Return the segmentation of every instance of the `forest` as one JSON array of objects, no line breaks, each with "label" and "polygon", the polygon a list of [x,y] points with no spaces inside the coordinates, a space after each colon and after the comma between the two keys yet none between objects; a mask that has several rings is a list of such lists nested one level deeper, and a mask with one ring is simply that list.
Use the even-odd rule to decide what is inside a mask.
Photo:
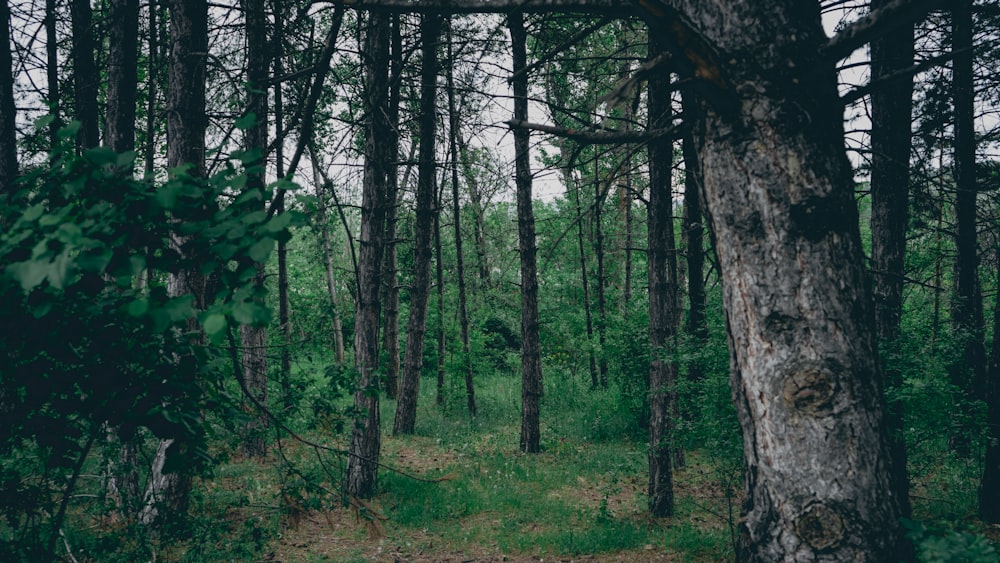
[{"label": "forest", "polygon": [[222,0],[3,0],[0,8],[0,180],[0,561],[846,561],[1000,562],[1000,7],[989,0]]}]

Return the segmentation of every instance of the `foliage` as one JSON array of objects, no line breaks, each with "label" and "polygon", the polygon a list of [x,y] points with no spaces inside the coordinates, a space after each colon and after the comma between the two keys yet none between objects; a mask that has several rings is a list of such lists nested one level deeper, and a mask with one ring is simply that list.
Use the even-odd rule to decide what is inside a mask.
[{"label": "foliage", "polygon": [[[258,207],[268,194],[246,188],[246,176],[231,166],[206,181],[193,178],[180,168],[162,185],[131,178],[133,156],[97,147],[75,156],[72,146],[76,124],[60,132],[64,144],[52,153],[47,163],[23,175],[13,200],[0,212],[9,222],[0,240],[0,295],[5,307],[0,319],[0,358],[0,407],[5,423],[0,429],[2,499],[0,509],[5,521],[0,530],[0,553],[3,559],[38,558],[52,551],[71,494],[92,445],[109,433],[128,441],[143,427],[159,438],[175,438],[186,447],[169,449],[167,470],[198,470],[210,462],[205,443],[204,409],[229,410],[235,402],[223,390],[221,382],[229,374],[221,347],[206,346],[200,334],[220,343],[232,326],[268,322],[270,312],[254,302],[253,262],[266,260],[277,238],[285,237],[295,214],[268,215]],[[168,290],[168,279],[195,274],[211,278],[209,294]],[[225,197],[233,202],[221,210],[215,203]]]}]

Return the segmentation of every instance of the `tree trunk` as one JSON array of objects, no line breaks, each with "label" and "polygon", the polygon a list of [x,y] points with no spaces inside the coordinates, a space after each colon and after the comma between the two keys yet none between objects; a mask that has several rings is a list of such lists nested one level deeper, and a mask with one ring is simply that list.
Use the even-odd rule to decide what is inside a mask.
[{"label": "tree trunk", "polygon": [[388,86],[390,15],[380,12],[371,12],[369,18],[364,51],[366,128],[365,141],[365,159],[359,241],[360,245],[357,278],[357,298],[355,324],[355,360],[360,376],[354,398],[354,407],[359,414],[352,430],[345,482],[346,495],[353,497],[368,498],[377,492],[377,472],[380,449],[380,434],[378,372],[378,334],[380,315],[381,264],[384,250],[384,227],[386,211],[385,197],[387,177],[392,168],[391,158],[392,147],[386,145],[393,135],[388,117]]},{"label": "tree trunk", "polygon": [[[395,170],[387,176],[387,199],[385,246],[385,255],[383,259],[383,294],[382,299],[384,312],[383,351],[386,363],[384,367],[386,396],[391,399],[396,399],[399,383],[400,360],[398,319],[399,315],[399,290],[397,282],[397,222],[399,199],[399,175]],[[400,90],[400,80],[394,80],[390,86],[389,101],[389,118],[393,125],[392,162],[398,161]],[[402,38],[399,14],[392,14],[391,47],[390,51],[392,75],[397,76],[401,73],[402,59]]]},{"label": "tree trunk", "polygon": [[[910,25],[872,41],[872,82],[897,73],[906,75],[886,82],[872,92],[872,153],[871,172],[872,216],[871,220],[873,288],[877,337],[890,357],[898,356],[902,301],[906,231],[908,219],[909,163],[911,145],[912,75],[902,72],[913,64],[914,42],[914,27]],[[887,403],[888,417],[900,507],[903,514],[909,517],[910,510],[904,430],[903,400],[897,398]],[[902,387],[902,373],[895,365],[885,368],[887,397],[900,397],[895,391]],[[890,0],[873,0],[871,8],[875,10],[888,4]]]},{"label": "tree trunk", "polygon": [[46,102],[49,107],[49,112],[54,118],[48,128],[50,150],[56,148],[58,141],[58,131],[61,127],[60,112],[59,60],[58,53],[57,14],[58,9],[56,0],[46,0],[46,13],[44,22],[46,41],[47,98]]},{"label": "tree trunk", "polygon": [[[955,243],[956,247],[955,286],[952,304],[952,318],[955,331],[962,345],[964,353],[962,360],[953,367],[953,383],[976,400],[983,397],[986,361],[985,357],[982,298],[978,275],[979,266],[976,217],[977,210],[976,147],[974,124],[973,26],[972,0],[959,0],[952,5],[954,62],[953,67],[953,92],[955,108],[954,175],[956,187],[956,200],[955,204],[956,224]],[[957,427],[954,439],[960,451],[966,449],[971,429]]]},{"label": "tree trunk", "polygon": [[676,51],[695,69],[692,85],[709,105],[693,124],[703,176],[703,196],[715,236],[730,341],[733,395],[744,438],[746,493],[737,558],[742,561],[894,561],[902,534],[882,394],[882,379],[875,342],[872,298],[864,267],[851,169],[844,150],[842,118],[833,60],[820,54],[828,40],[821,27],[819,5],[788,0],[677,0],[679,14],[661,4],[649,16],[655,32],[685,45]]},{"label": "tree trunk", "polygon": [[575,199],[578,246],[580,260],[581,284],[583,295],[583,305],[585,316],[585,325],[587,341],[588,363],[592,389],[597,389],[599,382],[596,358],[593,344],[594,340],[594,331],[591,307],[590,287],[585,248],[585,237],[580,193],[582,189],[574,178],[573,192]]},{"label": "tree trunk", "polygon": [[[18,167],[16,143],[16,113],[13,90],[14,82],[11,49],[0,49],[0,205],[13,194],[14,179],[18,176]],[[2,0],[0,6],[0,46],[10,46],[10,12],[7,0]],[[0,222],[0,228],[4,223]]]},{"label": "tree trunk", "polygon": [[319,227],[320,248],[323,258],[327,291],[330,301],[333,329],[333,348],[336,362],[341,365],[345,362],[345,352],[342,321],[334,271],[333,254],[330,236],[330,215],[328,211],[328,199],[327,192],[332,193],[334,186],[330,182],[323,180],[315,154],[312,159],[314,182],[319,188],[318,198],[319,202],[317,211]]},{"label": "tree trunk", "polygon": [[448,58],[449,64],[446,74],[448,93],[449,125],[452,199],[453,207],[453,221],[456,251],[456,262],[459,304],[460,336],[461,336],[467,400],[467,405],[470,416],[475,417],[477,412],[470,345],[469,324],[461,227],[461,210],[458,177],[458,157],[457,139],[460,135],[458,113],[455,102],[454,71],[455,62],[454,57],[451,20],[449,18],[447,37]]},{"label": "tree trunk", "polygon": [[[287,242],[282,237],[277,244],[278,293],[279,315],[279,328],[281,332],[281,342],[279,358],[280,368],[280,383],[282,387],[282,398],[286,411],[294,406],[293,402],[291,380],[291,336],[287,258]],[[277,81],[274,85],[274,112],[275,136],[279,140],[275,148],[276,177],[281,178],[285,177],[284,145],[284,120],[282,83]],[[273,75],[279,77],[284,75],[283,54],[283,22],[285,17],[282,0],[273,0],[273,11],[275,15],[273,38]],[[283,197],[277,202],[276,213],[283,213],[285,209]]]},{"label": "tree trunk", "polygon": [[[689,129],[682,138],[682,149],[685,171],[682,226],[682,243],[686,254],[687,290],[689,309],[685,330],[695,347],[702,347],[708,341],[708,331],[706,319],[706,300],[704,270],[705,252],[703,238],[704,231],[701,198],[699,191],[702,182],[697,155],[698,150]],[[687,362],[687,376],[689,381],[700,381],[704,375],[702,364],[697,359]],[[692,119],[697,110],[698,104],[691,100],[691,95],[682,95],[682,113]]]},{"label": "tree trunk", "polygon": [[[170,4],[170,27],[171,49],[168,83],[168,107],[172,108],[167,117],[168,140],[167,149],[167,167],[171,170],[187,164],[187,174],[196,179],[204,177],[205,165],[205,134],[207,119],[205,108],[205,75],[208,46],[207,24],[208,8],[205,0],[176,0]],[[173,515],[186,512],[191,486],[191,475],[184,472],[162,474],[163,461],[170,446],[185,450],[182,438],[161,441],[149,480],[140,519],[145,524],[152,524],[159,518],[158,504],[168,507]],[[188,294],[195,295],[195,306],[200,309],[205,305],[205,278],[200,272],[190,271],[169,275],[167,291],[170,297]],[[174,239],[171,244],[179,250],[184,240]],[[188,374],[179,377],[192,377]]]},{"label": "tree trunk", "polygon": [[[256,122],[245,131],[245,145],[248,152],[258,156],[247,166],[248,188],[264,191],[266,179],[268,124],[268,73],[271,59],[267,37],[267,16],[265,10],[265,0],[244,0],[243,4],[246,21],[247,61],[247,112],[256,116]],[[245,387],[258,404],[267,405],[267,342],[266,325],[245,325],[241,327],[242,369]],[[262,457],[266,455],[266,432],[269,422],[266,412],[257,412],[257,407],[251,405],[250,420],[244,427],[244,451],[248,457]],[[263,263],[257,263],[254,281],[254,301],[261,306],[264,302],[263,294],[266,276]],[[264,209],[264,201],[261,197],[259,208]]]},{"label": "tree trunk", "polygon": [[416,217],[414,247],[414,269],[410,295],[410,314],[407,326],[407,337],[402,376],[393,429],[394,434],[412,434],[414,430],[420,378],[423,364],[428,302],[431,286],[430,270],[432,254],[432,236],[434,217],[437,212],[435,203],[436,189],[436,108],[438,61],[437,51],[442,22],[441,14],[423,14],[421,24],[422,57],[419,131],[420,147],[416,201]]},{"label": "tree trunk", "polygon": [[484,290],[490,286],[490,278],[485,237],[484,213],[481,189],[474,172],[467,143],[460,131],[457,138],[461,165],[463,174],[469,193],[470,203],[474,216],[475,240],[478,274],[480,281],[480,285]]},{"label": "tree trunk", "polygon": [[[440,406],[444,404],[445,396],[445,367],[446,339],[444,323],[445,310],[444,305],[444,283],[442,252],[442,244],[440,228],[440,213],[434,215],[434,234],[437,302],[437,364],[436,368],[437,376],[436,403]],[[442,208],[443,190],[437,196],[437,206]]]},{"label": "tree trunk", "polygon": [[[531,194],[532,184],[529,153],[530,145],[529,130],[514,129],[516,199],[518,222],[521,284],[522,372],[522,417],[520,449],[527,453],[540,453],[540,401],[543,389],[540,352],[538,310],[538,292],[534,219]],[[516,11],[508,15],[508,25],[512,39],[513,69],[514,119],[527,121],[528,117],[528,91],[527,72],[520,72],[527,66],[526,37],[523,14]]]},{"label": "tree trunk", "polygon": [[72,27],[72,55],[75,104],[75,116],[82,124],[78,138],[78,146],[84,149],[95,147],[99,145],[98,108],[98,88],[100,77],[95,63],[93,19],[90,0],[70,0]]},{"label": "tree trunk", "polygon": [[157,70],[160,66],[161,57],[160,48],[160,6],[155,0],[151,0],[148,7],[149,15],[148,58],[146,68],[147,77],[146,88],[147,95],[145,127],[144,163],[144,172],[148,177],[153,175],[156,152],[156,134],[157,108],[159,76]]},{"label": "tree trunk", "polygon": [[137,62],[139,1],[135,0],[111,0],[109,7],[109,37],[108,82],[105,133],[107,147],[119,153],[135,150],[135,126],[138,71]]},{"label": "tree trunk", "polygon": [[593,244],[596,262],[596,273],[595,290],[597,302],[597,321],[599,382],[602,388],[608,388],[608,365],[606,344],[607,322],[607,311],[605,290],[606,282],[604,251],[603,208],[604,198],[606,191],[602,189],[602,184],[600,178],[600,151],[595,151],[593,183],[594,187],[593,220]]},{"label": "tree trunk", "polygon": [[[673,445],[674,414],[676,399],[677,363],[668,357],[676,347],[677,323],[677,270],[673,229],[672,172],[673,141],[668,138],[651,141],[648,145],[650,190],[647,211],[648,237],[649,338],[650,344],[649,387],[650,415],[648,460],[649,464],[649,508],[652,515],[658,517],[673,515],[674,503],[671,466]],[[650,78],[648,104],[650,130],[668,126],[672,118],[669,76],[656,76]],[[650,54],[658,54],[662,49],[655,36],[650,35]]]}]

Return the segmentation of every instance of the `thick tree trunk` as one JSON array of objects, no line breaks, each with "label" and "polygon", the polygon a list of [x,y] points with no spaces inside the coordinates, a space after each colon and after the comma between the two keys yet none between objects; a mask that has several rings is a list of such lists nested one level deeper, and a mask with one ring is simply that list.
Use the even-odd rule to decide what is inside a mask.
[{"label": "thick tree trunk", "polygon": [[105,131],[106,145],[116,152],[132,151],[135,147],[135,126],[138,71],[137,62],[139,1],[135,0],[111,0],[109,7],[109,35],[108,82]]},{"label": "thick tree trunk", "polygon": [[[268,131],[268,73],[271,59],[267,34],[267,16],[265,10],[265,0],[244,0],[243,4],[246,21],[247,63],[247,111],[256,116],[256,121],[245,133],[245,145],[248,152],[258,154],[255,160],[248,164],[248,188],[263,191],[266,183],[266,160]],[[242,361],[242,371],[246,388],[256,403],[267,406],[267,335],[265,326],[245,325],[241,327]],[[244,427],[244,451],[248,457],[262,457],[266,455],[266,430],[269,424],[266,412],[258,412],[257,406],[249,405],[251,419]],[[262,306],[264,301],[263,295],[266,276],[263,263],[257,263],[254,281],[255,301]],[[259,206],[263,209],[264,203],[262,198]]]},{"label": "thick tree trunk", "polygon": [[449,122],[449,142],[454,234],[456,249],[456,263],[459,304],[460,336],[462,341],[463,363],[466,388],[467,406],[470,416],[475,417],[477,413],[471,353],[470,349],[469,320],[466,290],[465,271],[461,227],[461,210],[459,186],[457,139],[460,135],[458,110],[455,102],[454,69],[455,65],[451,23],[449,19],[447,36],[448,58],[447,78]]},{"label": "thick tree trunk", "polygon": [[381,264],[384,248],[385,197],[387,178],[392,169],[391,157],[392,149],[386,142],[392,139],[392,127],[388,117],[388,71],[389,65],[390,15],[373,11],[369,16],[364,49],[366,127],[365,142],[365,160],[360,227],[355,326],[355,360],[360,376],[354,399],[354,406],[359,415],[352,429],[345,484],[346,495],[367,499],[377,492],[377,472],[381,441],[380,436],[378,364],[378,334],[380,315]]},{"label": "thick tree trunk", "polygon": [[10,13],[8,0],[1,0],[0,5],[0,45],[5,48],[0,48],[0,203],[11,196],[13,192],[13,183],[18,174],[18,168],[16,144],[16,113],[13,90],[14,83],[9,31],[10,21]]},{"label": "thick tree trunk", "polygon": [[[208,42],[207,27],[208,9],[206,0],[176,0],[170,4],[170,28],[171,50],[168,81],[168,107],[172,109],[167,114],[168,141],[167,146],[167,167],[172,170],[184,165],[188,166],[187,174],[193,178],[203,178],[205,171],[205,135],[207,120],[205,109],[205,77]],[[191,486],[191,475],[184,471],[162,475],[163,461],[173,439],[160,443],[148,484],[140,520],[145,524],[154,523],[159,516],[158,505],[166,506],[173,515],[186,513]],[[205,308],[205,276],[195,270],[169,275],[167,291],[170,297],[189,294],[194,295],[196,308]],[[180,437],[172,446],[182,451],[186,448]],[[184,240],[176,239],[171,241],[176,249],[181,249]],[[193,375],[179,374],[180,378]]]},{"label": "thick tree trunk", "polygon": [[[382,298],[384,318],[382,336],[382,347],[385,360],[385,390],[388,398],[395,399],[398,391],[400,366],[399,331],[399,290],[397,282],[397,226],[398,206],[400,202],[398,170],[394,170],[387,176],[385,252],[383,260],[383,291]],[[399,136],[400,80],[396,79],[390,84],[389,101],[389,118],[393,126],[392,161],[396,162],[399,157]],[[401,73],[402,61],[402,37],[399,14],[393,14],[391,24],[391,46],[390,51],[392,76],[397,76]]]},{"label": "thick tree trunk", "polygon": [[393,429],[394,434],[412,434],[414,430],[420,378],[423,365],[425,336],[427,323],[427,309],[431,285],[432,234],[437,207],[435,203],[437,188],[435,183],[437,169],[435,148],[436,140],[436,108],[438,61],[437,51],[443,17],[438,14],[423,14],[421,23],[422,59],[419,131],[420,147],[415,215],[414,264],[413,279],[410,292],[410,314],[407,326],[407,337],[402,376]]},{"label": "thick tree trunk", "polygon": [[84,149],[95,147],[99,144],[98,109],[98,87],[100,78],[95,63],[93,18],[90,0],[70,0],[70,8],[72,24],[72,49],[73,77],[75,104],[75,118],[82,123],[77,144]]},{"label": "thick tree trunk", "polygon": [[842,115],[836,87],[834,61],[820,54],[827,40],[820,24],[819,5],[790,0],[676,0],[681,16],[665,5],[650,19],[656,32],[684,44],[678,51],[696,71],[694,85],[711,104],[694,124],[703,175],[703,194],[716,242],[730,341],[733,395],[744,438],[746,494],[737,559],[744,561],[816,560],[831,561],[894,561],[902,533],[882,396],[882,379],[875,342],[872,299],[864,266],[850,166],[844,153]]},{"label": "thick tree trunk", "polygon": [[[673,142],[669,139],[658,139],[648,143],[650,192],[647,210],[648,238],[648,292],[650,357],[649,372],[649,393],[650,409],[648,458],[649,466],[648,494],[650,511],[653,516],[662,517],[672,515],[674,506],[671,463],[673,449],[674,409],[678,371],[676,362],[668,358],[676,346],[677,324],[677,271],[673,228],[672,173]],[[650,78],[648,103],[650,130],[667,126],[671,120],[671,109],[669,76]],[[656,38],[650,35],[650,53],[659,53],[661,49]]]},{"label": "thick tree trunk", "polygon": [[[904,262],[908,216],[909,163],[911,144],[912,76],[903,72],[904,76],[889,80],[871,93],[872,116],[871,211],[873,290],[875,305],[876,333],[887,354],[898,356],[902,305]],[[905,70],[913,64],[914,42],[913,25],[908,25],[871,42],[872,60],[872,82]],[[905,441],[903,433],[904,414],[902,400],[896,399],[888,402],[887,407],[900,507],[904,515],[908,516],[910,512]],[[902,385],[902,372],[895,366],[885,369],[887,391],[898,390]],[[888,5],[890,0],[872,0],[872,11]],[[888,397],[900,396],[890,391]]]},{"label": "thick tree trunk", "polygon": [[[976,146],[974,123],[973,29],[972,0],[958,0],[952,5],[954,62],[953,67],[953,93],[955,108],[954,175],[956,187],[955,213],[956,217],[955,243],[956,247],[955,284],[951,310],[954,328],[962,345],[964,353],[962,360],[953,367],[953,383],[976,400],[983,397],[986,364],[981,290],[978,275],[979,258],[978,253],[976,215],[977,211]],[[957,428],[954,440],[960,450],[967,448],[969,428]]]},{"label": "thick tree trunk", "polygon": [[[528,454],[540,452],[540,402],[543,390],[540,352],[538,310],[538,292],[534,219],[531,194],[532,184],[529,153],[530,145],[529,130],[514,129],[516,198],[517,206],[521,280],[522,356],[522,417],[520,449]],[[522,12],[514,12],[508,15],[508,22],[512,43],[514,77],[512,82],[514,98],[514,119],[527,121],[528,117],[528,92],[527,73],[519,72],[526,67],[526,34]]]}]

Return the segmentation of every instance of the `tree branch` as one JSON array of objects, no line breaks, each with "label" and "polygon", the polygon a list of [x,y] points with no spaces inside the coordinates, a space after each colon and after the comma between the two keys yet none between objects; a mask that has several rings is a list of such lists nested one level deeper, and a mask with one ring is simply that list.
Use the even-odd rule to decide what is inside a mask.
[{"label": "tree branch", "polygon": [[573,140],[582,144],[615,144],[640,143],[668,136],[674,139],[680,139],[682,124],[666,128],[644,131],[623,131],[575,129],[528,122],[523,120],[512,119],[505,123],[512,129],[525,129],[543,132],[556,136]]},{"label": "tree branch", "polygon": [[464,13],[507,13],[515,10],[525,13],[574,12],[626,18],[638,15],[637,11],[633,6],[613,0],[418,0],[332,0],[334,5],[361,10],[422,13],[433,12],[457,14]]},{"label": "tree branch", "polygon": [[849,25],[832,37],[823,49],[825,55],[834,59],[841,59],[847,57],[855,50],[868,43],[877,35],[883,34],[905,25],[910,25],[924,17],[928,12],[945,3],[941,0],[897,0],[878,10],[872,12]]}]

